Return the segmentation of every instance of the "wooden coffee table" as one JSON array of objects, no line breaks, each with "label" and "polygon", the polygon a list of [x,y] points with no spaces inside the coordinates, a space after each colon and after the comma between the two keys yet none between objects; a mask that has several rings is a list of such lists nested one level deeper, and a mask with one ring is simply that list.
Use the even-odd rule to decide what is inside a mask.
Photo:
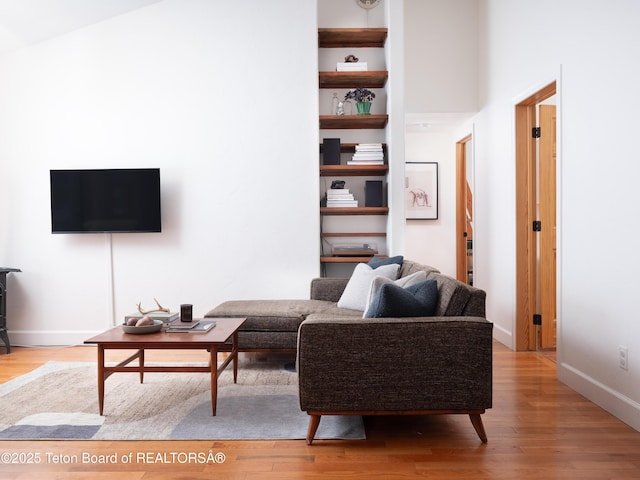
[{"label": "wooden coffee table", "polygon": [[[140,335],[125,333],[120,326],[116,327],[84,341],[85,344],[97,344],[99,414],[103,416],[104,398],[104,388],[105,380],[112,374],[116,372],[139,372],[141,384],[145,372],[209,372],[211,377],[211,391],[212,415],[216,416],[217,390],[217,383],[218,375],[233,361],[234,384],[237,380],[237,358],[238,354],[237,333],[246,318],[207,318],[202,321],[216,320],[216,326],[207,332],[166,333],[164,325],[160,332]],[[149,366],[144,364],[144,351],[151,349],[204,349],[210,352],[208,366]],[[135,353],[113,367],[105,365],[105,353],[106,349],[138,349]],[[230,354],[221,365],[217,367],[217,353],[229,338],[233,340]],[[139,359],[138,366],[126,366],[135,359]]]}]

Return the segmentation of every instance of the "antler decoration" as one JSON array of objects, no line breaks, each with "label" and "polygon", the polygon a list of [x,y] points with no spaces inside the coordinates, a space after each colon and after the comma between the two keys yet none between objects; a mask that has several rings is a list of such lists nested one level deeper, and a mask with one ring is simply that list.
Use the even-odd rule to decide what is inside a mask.
[{"label": "antler decoration", "polygon": [[169,313],[170,311],[168,308],[162,307],[160,303],[154,297],[154,300],[158,308],[155,309],[145,310],[141,307],[141,302],[137,304],[138,311],[143,315],[145,315],[154,312],[164,312]]}]

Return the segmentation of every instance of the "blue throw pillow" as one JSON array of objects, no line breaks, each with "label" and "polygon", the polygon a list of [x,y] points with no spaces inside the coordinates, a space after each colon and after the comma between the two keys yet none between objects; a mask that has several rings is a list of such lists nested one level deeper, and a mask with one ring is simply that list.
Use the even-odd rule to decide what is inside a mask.
[{"label": "blue throw pillow", "polygon": [[370,267],[374,269],[384,265],[395,264],[402,266],[403,262],[403,256],[396,256],[383,259],[378,257],[374,257],[367,263]]},{"label": "blue throw pillow", "polygon": [[364,316],[366,318],[399,317],[417,317],[432,316],[435,312],[438,299],[437,282],[433,279],[424,281],[406,288],[403,288],[393,284],[386,284],[382,285],[378,293],[374,298]]}]

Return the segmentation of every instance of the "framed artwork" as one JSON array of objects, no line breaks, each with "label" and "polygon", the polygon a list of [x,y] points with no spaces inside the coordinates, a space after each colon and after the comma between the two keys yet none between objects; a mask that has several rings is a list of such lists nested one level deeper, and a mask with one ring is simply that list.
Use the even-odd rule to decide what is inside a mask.
[{"label": "framed artwork", "polygon": [[427,162],[423,163],[405,163],[405,201],[406,219],[438,219],[438,163],[432,162]]}]

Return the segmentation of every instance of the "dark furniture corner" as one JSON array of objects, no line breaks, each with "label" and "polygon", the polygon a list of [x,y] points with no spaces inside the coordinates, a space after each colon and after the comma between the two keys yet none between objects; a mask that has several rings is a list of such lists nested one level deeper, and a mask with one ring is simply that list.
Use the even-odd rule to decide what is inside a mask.
[{"label": "dark furniture corner", "polygon": [[481,417],[492,405],[492,359],[493,323],[486,319],[486,292],[443,274],[433,267],[404,258],[399,274],[400,278],[422,273],[426,280],[436,280],[438,295],[434,316],[363,318],[363,311],[337,306],[351,278],[318,277],[311,280],[309,299],[239,300],[226,301],[207,313],[205,317],[243,317],[248,318],[238,332],[238,351],[278,351],[297,352],[298,389],[300,408],[309,415],[308,444],[312,443],[322,415],[406,415],[461,414],[468,415],[477,435],[484,444],[488,441]]},{"label": "dark furniture corner", "polygon": [[4,342],[6,349],[6,353],[10,354],[10,343],[8,335],[6,323],[7,288],[7,274],[14,272],[21,272],[20,269],[0,267],[0,338]]}]

